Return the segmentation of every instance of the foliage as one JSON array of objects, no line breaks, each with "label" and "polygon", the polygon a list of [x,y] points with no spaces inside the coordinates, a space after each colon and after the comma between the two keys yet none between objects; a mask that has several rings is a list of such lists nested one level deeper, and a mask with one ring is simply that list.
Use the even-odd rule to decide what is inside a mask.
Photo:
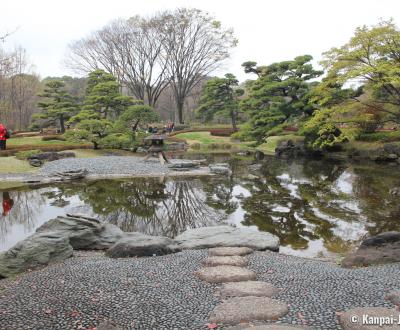
[{"label": "foliage", "polygon": [[359,134],[359,136],[357,136],[356,140],[362,141],[373,142],[379,141],[386,142],[391,142],[400,141],[400,131],[379,131],[381,132],[367,133]]},{"label": "foliage", "polygon": [[46,135],[48,136],[44,136],[40,139],[43,141],[66,141],[65,137],[60,135]]},{"label": "foliage", "polygon": [[78,109],[78,107],[75,101],[64,89],[65,84],[63,82],[55,80],[57,81],[50,81],[46,83],[43,93],[38,94],[40,97],[45,98],[45,101],[39,102],[37,107],[41,108],[41,113],[33,116],[36,120],[43,119],[53,121],[58,121],[60,126],[61,133],[65,133],[65,120],[69,119]]},{"label": "foliage", "polygon": [[[261,142],[268,132],[272,128],[294,118],[299,118],[305,115],[310,115],[314,110],[314,106],[310,101],[310,90],[316,84],[309,81],[321,75],[322,71],[314,70],[310,62],[313,58],[309,55],[305,55],[294,58],[294,60],[275,63],[258,70],[259,78],[255,81],[249,84],[250,88],[248,97],[242,103],[243,110],[248,112],[250,119],[249,131],[246,135]],[[248,66],[245,66],[246,71],[249,72]]]},{"label": "foliage", "polygon": [[[341,87],[347,84],[356,84],[352,94],[346,96],[360,105],[358,113],[372,119],[377,123],[376,128],[380,123],[391,122],[400,123],[400,31],[392,21],[382,21],[378,25],[370,27],[364,26],[357,28],[354,35],[349,42],[339,48],[333,48],[324,54],[324,59],[322,63],[327,71],[327,76],[321,87],[320,93],[326,99],[333,98],[331,86]],[[342,93],[346,91],[345,89],[335,89]]]},{"label": "foliage", "polygon": [[136,106],[131,106],[123,112],[116,122],[115,125],[116,130],[128,132],[129,131],[135,131],[139,125],[147,125],[156,121],[159,120],[159,116],[150,106],[144,105],[134,105]]},{"label": "foliage", "polygon": [[215,78],[207,81],[203,89],[198,110],[198,116],[203,119],[203,122],[211,121],[217,113],[218,114],[231,118],[233,130],[237,128],[236,123],[239,110],[239,104],[238,97],[244,94],[243,89],[237,88],[238,84],[238,81],[234,75],[227,73],[224,78]]},{"label": "foliage", "polygon": [[114,76],[102,70],[96,70],[89,74],[86,91],[86,97],[83,108],[85,110],[89,110],[99,114],[100,118],[105,119],[115,119],[130,106],[138,102],[129,96],[125,96],[120,93],[120,86],[117,82]]}]

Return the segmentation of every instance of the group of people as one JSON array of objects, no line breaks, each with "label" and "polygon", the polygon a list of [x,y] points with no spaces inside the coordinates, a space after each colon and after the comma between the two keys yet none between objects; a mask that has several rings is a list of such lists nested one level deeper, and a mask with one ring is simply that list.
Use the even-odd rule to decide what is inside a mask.
[{"label": "group of people", "polygon": [[[168,133],[169,134],[174,131],[174,126],[175,126],[173,122],[169,122],[168,124],[164,126],[161,133],[164,134]],[[158,127],[149,126],[147,130],[149,134],[155,134],[159,133],[159,131]]]},{"label": "group of people", "polygon": [[9,137],[10,137],[10,133],[9,132],[6,128],[1,122],[0,124],[0,150],[6,150],[6,142]]}]

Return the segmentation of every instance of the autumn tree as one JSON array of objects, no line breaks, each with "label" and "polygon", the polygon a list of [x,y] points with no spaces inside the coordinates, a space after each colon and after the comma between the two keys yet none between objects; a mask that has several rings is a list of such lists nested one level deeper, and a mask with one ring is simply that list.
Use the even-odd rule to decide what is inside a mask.
[{"label": "autumn tree", "polygon": [[238,81],[234,75],[227,73],[224,78],[215,78],[207,81],[204,87],[198,111],[198,116],[204,120],[202,121],[211,121],[217,113],[218,114],[230,118],[233,129],[237,130],[237,119],[239,111],[239,102],[238,97],[244,94],[243,89],[238,88]]}]

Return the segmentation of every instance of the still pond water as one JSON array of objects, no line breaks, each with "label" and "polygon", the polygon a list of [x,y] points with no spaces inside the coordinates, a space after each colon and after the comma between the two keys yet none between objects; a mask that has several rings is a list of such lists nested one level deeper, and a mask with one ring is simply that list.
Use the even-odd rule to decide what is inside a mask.
[{"label": "still pond water", "polygon": [[[306,257],[337,257],[356,247],[365,236],[391,230],[400,230],[400,208],[399,197],[388,192],[393,188],[400,187],[399,167],[381,164],[355,164],[305,160],[288,161],[269,158],[260,163],[262,167],[258,170],[251,166],[256,163],[251,160],[220,159],[216,161],[229,161],[233,171],[233,176],[169,178],[147,178],[123,180],[104,180],[52,185],[43,187],[33,186],[0,191],[0,199],[3,198],[3,213],[0,217],[0,250],[6,250],[30,234],[43,223],[59,215],[74,213],[91,215],[118,226],[125,231],[139,231],[147,234],[173,237],[188,228],[227,223],[254,230],[267,231],[279,236],[281,241],[281,252]],[[249,172],[259,178],[249,177]]]}]

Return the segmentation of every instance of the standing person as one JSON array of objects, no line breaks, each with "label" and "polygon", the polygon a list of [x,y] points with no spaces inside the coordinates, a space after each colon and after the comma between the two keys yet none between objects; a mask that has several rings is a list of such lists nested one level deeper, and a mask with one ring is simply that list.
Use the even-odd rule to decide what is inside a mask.
[{"label": "standing person", "polygon": [[9,137],[9,133],[8,133],[6,128],[5,127],[1,122],[0,124],[0,150],[6,150],[6,141]]}]

